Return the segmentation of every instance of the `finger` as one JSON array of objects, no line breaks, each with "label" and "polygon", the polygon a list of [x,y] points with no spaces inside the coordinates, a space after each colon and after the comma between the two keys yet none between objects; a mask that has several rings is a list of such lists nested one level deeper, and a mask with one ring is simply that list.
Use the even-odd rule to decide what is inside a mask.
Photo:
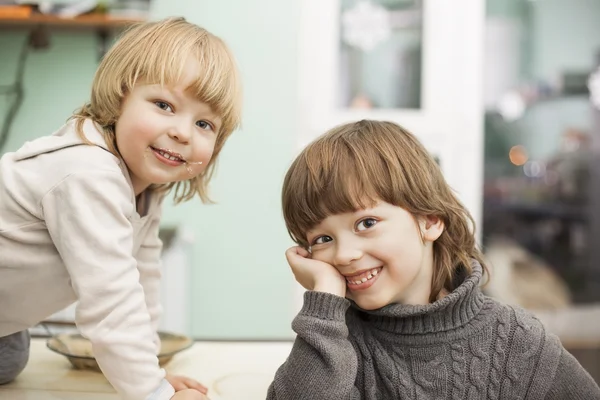
[{"label": "finger", "polygon": [[185,383],[180,380],[177,380],[173,382],[170,382],[176,392],[184,390],[188,388]]},{"label": "finger", "polygon": [[207,394],[208,390],[209,389],[197,381],[189,378],[185,378],[184,381],[188,388],[194,389],[204,394]]},{"label": "finger", "polygon": [[311,254],[305,249],[303,247],[297,246],[296,248],[297,254],[304,258],[310,258]]},{"label": "finger", "polygon": [[296,256],[297,258],[297,252],[296,247],[292,247],[285,251],[285,256],[289,264]]},{"label": "finger", "polygon": [[307,251],[302,248],[298,246],[294,246],[286,251],[286,257],[288,261],[289,262],[290,262],[304,258],[306,258],[309,254]]}]

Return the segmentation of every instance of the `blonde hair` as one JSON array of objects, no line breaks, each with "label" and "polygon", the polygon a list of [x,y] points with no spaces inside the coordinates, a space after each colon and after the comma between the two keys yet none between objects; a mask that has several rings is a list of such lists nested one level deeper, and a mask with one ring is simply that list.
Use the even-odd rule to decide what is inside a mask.
[{"label": "blonde hair", "polygon": [[445,180],[437,163],[418,140],[410,133],[398,125],[390,122],[364,120],[334,128],[308,145],[294,161],[285,177],[282,194],[283,214],[288,231],[293,240],[304,248],[309,248],[305,234],[328,216],[355,211],[373,206],[379,200],[403,208],[415,217],[435,216],[443,221],[445,228],[440,237],[433,243],[434,266],[430,302],[435,301],[442,292],[455,290],[457,269],[464,268],[463,272],[470,273],[472,259],[478,260],[485,269],[481,254],[476,245],[474,233],[474,219],[456,197]]},{"label": "blonde hair", "polygon": [[134,86],[138,80],[164,85],[175,83],[181,78],[186,58],[194,57],[200,64],[197,77],[190,89],[200,101],[207,103],[222,120],[212,157],[207,167],[200,175],[185,181],[153,186],[154,190],[166,192],[175,189],[175,202],[187,201],[198,194],[203,202],[210,202],[208,195],[208,184],[213,174],[217,158],[226,140],[240,124],[241,116],[241,85],[238,70],[233,56],[225,43],[220,39],[201,27],[188,22],[183,18],[169,18],[162,21],[142,23],[130,28],[105,55],[96,72],[93,82],[90,101],[72,115],[77,122],[77,129],[83,140],[89,143],[82,132],[83,121],[87,118],[92,119],[103,128],[103,134],[110,149],[115,155],[119,155],[116,143],[114,126],[120,115],[120,110],[123,98]]}]

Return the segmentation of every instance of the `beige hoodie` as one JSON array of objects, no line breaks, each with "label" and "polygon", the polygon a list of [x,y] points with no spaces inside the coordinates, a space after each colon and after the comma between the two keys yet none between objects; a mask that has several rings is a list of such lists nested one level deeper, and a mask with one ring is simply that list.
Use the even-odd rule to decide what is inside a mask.
[{"label": "beige hoodie", "polygon": [[159,294],[161,242],[158,237],[160,214],[160,197],[152,195],[146,216],[137,214],[134,193],[124,161],[110,153],[99,130],[91,120],[86,120],[83,130],[86,136],[94,145],[84,144],[76,132],[74,122],[70,122],[51,135],[28,142],[16,152],[4,154],[0,160],[0,337],[26,329],[76,301],[76,323],[82,334],[91,340],[95,356],[108,380],[122,396],[128,399],[169,399],[174,390],[164,379],[165,372],[158,367],[157,353],[158,343],[156,333],[160,313]]}]

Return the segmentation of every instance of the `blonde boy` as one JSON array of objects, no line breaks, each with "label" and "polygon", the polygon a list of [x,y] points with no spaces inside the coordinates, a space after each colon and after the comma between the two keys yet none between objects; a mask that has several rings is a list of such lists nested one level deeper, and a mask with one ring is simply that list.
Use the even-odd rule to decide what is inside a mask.
[{"label": "blonde boy", "polygon": [[29,338],[26,330],[53,313],[77,301],[76,324],[82,334],[92,341],[94,354],[105,376],[124,399],[205,399],[206,388],[194,380],[165,374],[158,364],[159,343],[157,329],[161,311],[159,296],[161,242],[158,237],[161,201],[172,189],[179,203],[197,196],[208,202],[207,186],[221,149],[240,121],[240,84],[234,59],[223,41],[203,29],[178,17],[138,25],[127,32],[104,57],[94,78],[90,101],[54,134],[29,142],[15,152],[5,154],[0,160],[0,349],[0,383],[10,382],[24,368],[28,358]]}]

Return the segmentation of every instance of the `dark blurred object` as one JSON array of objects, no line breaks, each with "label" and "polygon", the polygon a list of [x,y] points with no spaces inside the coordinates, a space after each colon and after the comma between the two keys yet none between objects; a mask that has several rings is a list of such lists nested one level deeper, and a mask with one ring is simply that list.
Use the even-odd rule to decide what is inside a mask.
[{"label": "dark blurred object", "polygon": [[0,152],[2,151],[10,133],[11,126],[15,119],[24,97],[24,92],[23,79],[26,63],[30,49],[40,50],[41,49],[47,49],[50,45],[49,34],[46,27],[42,25],[38,25],[31,30],[27,39],[23,44],[16,68],[16,77],[13,84],[4,86],[0,86],[0,94],[9,96],[13,96],[13,101],[7,112],[0,130]]},{"label": "dark blurred object", "polygon": [[163,251],[169,249],[171,246],[178,233],[178,228],[176,227],[161,227],[159,231],[159,237],[163,244]]},{"label": "dark blurred object", "polygon": [[2,152],[8,138],[12,124],[23,101],[24,94],[23,79],[26,61],[30,49],[31,37],[29,37],[22,46],[21,52],[18,61],[15,80],[12,85],[0,86],[0,94],[9,96],[13,96],[13,101],[7,112],[0,130],[0,152]]},{"label": "dark blurred object", "polygon": [[590,169],[591,154],[590,145],[590,136],[585,132],[581,130],[573,128],[569,128],[563,133],[561,143],[558,151],[547,161],[547,173],[554,174],[556,181],[550,188],[552,194],[555,200],[562,203],[571,204],[587,204],[589,191]]},{"label": "dark blurred object", "polygon": [[29,42],[30,46],[34,49],[45,49],[49,48],[50,44],[50,35],[46,26],[39,25],[33,29],[30,33],[29,38]]},{"label": "dark blurred object", "polygon": [[581,72],[563,72],[560,77],[561,83],[561,96],[578,95],[588,95],[589,91],[588,87],[589,71]]},{"label": "dark blurred object", "polygon": [[[527,107],[520,119],[510,122],[493,112],[488,112],[485,117],[485,173],[483,216],[483,242],[484,248],[491,237],[502,236],[513,239],[522,247],[542,260],[568,285],[574,303],[600,302],[600,263],[593,252],[600,252],[594,229],[599,229],[600,218],[594,218],[594,214],[600,211],[600,203],[591,197],[592,186],[600,181],[600,169],[593,169],[593,141],[596,134],[591,122],[589,97],[577,93],[583,92],[581,74],[565,75],[565,85],[559,97],[538,98]],[[523,163],[514,163],[510,153],[517,147],[524,147],[527,152]]]}]

